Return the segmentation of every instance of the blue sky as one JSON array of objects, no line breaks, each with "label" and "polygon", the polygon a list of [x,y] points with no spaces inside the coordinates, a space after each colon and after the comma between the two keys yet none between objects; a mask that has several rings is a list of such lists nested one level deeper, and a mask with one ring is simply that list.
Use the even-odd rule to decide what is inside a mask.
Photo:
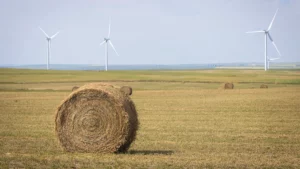
[{"label": "blue sky", "polygon": [[[120,56],[116,55],[110,47],[109,52],[109,64],[193,64],[247,62],[264,62],[264,34],[248,34],[244,32],[267,28],[278,7],[279,11],[270,32],[282,55],[280,62],[300,62],[300,0],[168,0],[163,1],[155,0],[49,0],[0,0],[0,64],[13,64],[17,65],[28,64],[46,64],[47,48],[47,42],[43,34],[37,27],[41,26],[48,34],[54,34],[60,29],[61,33],[52,41],[52,55],[50,59],[52,64],[83,64],[104,65],[104,46],[99,46],[108,32],[108,25],[109,17],[112,17],[111,32],[111,39]],[[269,42],[269,56],[278,57],[274,47]]]}]

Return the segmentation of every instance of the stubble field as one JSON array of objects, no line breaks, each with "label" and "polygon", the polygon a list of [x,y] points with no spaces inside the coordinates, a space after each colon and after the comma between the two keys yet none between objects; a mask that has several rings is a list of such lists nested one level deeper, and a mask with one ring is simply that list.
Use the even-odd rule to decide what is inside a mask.
[{"label": "stubble field", "polygon": [[[204,70],[182,71],[115,71],[107,72],[35,70],[0,69],[0,168],[300,168],[300,70],[272,70],[268,72],[261,70]],[[80,86],[90,82],[105,82],[121,86],[128,85],[133,87],[132,99],[135,103],[138,112],[140,124],[136,140],[132,145],[127,154],[77,153],[69,153],[64,151],[58,141],[54,130],[55,126],[54,119],[56,108],[64,98],[70,94],[73,86]],[[236,88],[232,90],[223,90],[221,84],[225,82],[234,82]],[[269,85],[269,89],[260,89],[259,86],[264,83]]]}]

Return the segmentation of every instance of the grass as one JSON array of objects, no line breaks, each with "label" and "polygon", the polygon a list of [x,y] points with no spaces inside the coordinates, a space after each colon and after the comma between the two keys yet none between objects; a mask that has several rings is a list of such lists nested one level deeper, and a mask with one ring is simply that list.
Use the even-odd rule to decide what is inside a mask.
[{"label": "grass", "polygon": [[[118,72],[53,71],[0,69],[0,168],[300,168],[300,85],[296,83],[291,84],[284,81],[296,81],[300,79],[300,71],[275,71],[265,72],[261,70],[224,70],[182,71],[130,71]],[[140,128],[137,134],[137,139],[131,147],[129,152],[124,154],[69,153],[63,151],[58,142],[54,130],[54,121],[55,109],[65,97],[69,95],[73,86],[99,80],[110,81],[116,85],[129,85],[134,88],[132,98],[136,105],[139,114]],[[221,90],[222,80],[235,82],[235,90]],[[269,83],[269,89],[259,89],[260,81],[266,83],[277,79],[279,83]],[[61,78],[72,73],[72,82]],[[176,73],[184,79],[189,79],[187,83],[177,79]],[[210,83],[204,82],[210,78]],[[130,83],[125,81],[131,79]],[[11,75],[10,79],[6,78]]]},{"label": "grass", "polygon": [[33,70],[5,69],[1,69],[0,74],[0,84],[27,83],[51,83],[56,82],[65,83],[74,82],[72,83],[81,82],[101,81],[128,82],[137,82],[135,81],[144,82],[183,82],[212,83],[214,82],[223,83],[224,81],[246,83],[268,83],[272,84],[276,83],[281,84],[300,84],[299,75],[299,70],[271,70],[266,72],[261,70],[206,70],[172,71],[168,70],[154,71],[111,71],[107,72],[87,71],[79,71],[39,70]]}]

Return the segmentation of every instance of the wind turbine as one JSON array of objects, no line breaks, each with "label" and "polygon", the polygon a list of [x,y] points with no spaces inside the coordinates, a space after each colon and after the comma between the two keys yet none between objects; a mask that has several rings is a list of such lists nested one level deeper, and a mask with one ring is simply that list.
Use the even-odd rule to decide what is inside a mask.
[{"label": "wind turbine", "polygon": [[100,42],[100,46],[104,44],[105,42],[105,54],[106,58],[105,56],[106,60],[105,69],[107,72],[108,68],[108,42],[117,55],[118,57],[119,55],[113,45],[110,39],[110,31],[111,23],[111,19],[109,19],[109,29],[107,38],[104,38],[104,40],[101,44]]},{"label": "wind turbine", "polygon": [[47,70],[49,70],[49,65],[51,53],[50,49],[51,51],[51,40],[56,37],[59,33],[61,31],[59,31],[50,37],[40,26],[39,29],[43,32],[46,37],[46,39],[48,43],[47,58]]},{"label": "wind turbine", "polygon": [[274,46],[276,50],[280,57],[281,55],[274,41],[269,32],[271,28],[275,18],[278,11],[278,9],[277,9],[275,14],[268,28],[269,29],[256,31],[245,32],[248,33],[264,33],[265,35],[265,61],[264,70],[267,71],[268,69],[268,63],[269,61],[267,55],[267,37],[268,37]]}]

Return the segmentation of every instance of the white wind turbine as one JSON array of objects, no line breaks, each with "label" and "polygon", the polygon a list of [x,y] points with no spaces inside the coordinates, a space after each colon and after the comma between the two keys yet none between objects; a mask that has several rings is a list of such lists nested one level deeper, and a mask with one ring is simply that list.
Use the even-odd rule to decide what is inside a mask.
[{"label": "white wind turbine", "polygon": [[51,53],[50,49],[51,51],[51,40],[56,37],[59,33],[59,31],[50,37],[40,26],[39,29],[43,32],[46,37],[46,39],[48,43],[47,58],[47,70],[49,69],[49,65]]},{"label": "white wind turbine", "polygon": [[267,37],[268,37],[274,46],[280,57],[281,55],[276,45],[271,36],[269,32],[271,28],[275,18],[278,11],[278,8],[267,30],[263,30],[255,31],[245,32],[248,33],[264,33],[265,35],[265,65],[264,67],[265,71],[268,70],[269,61],[278,59],[280,58],[269,59],[267,55]]},{"label": "white wind turbine", "polygon": [[111,19],[109,19],[109,28],[108,37],[103,39],[105,40],[101,43],[100,42],[100,46],[105,43],[105,52],[106,60],[105,69],[107,72],[108,68],[108,43],[110,44],[112,48],[115,52],[117,55],[118,57],[119,55],[113,45],[110,39],[110,31]]}]

